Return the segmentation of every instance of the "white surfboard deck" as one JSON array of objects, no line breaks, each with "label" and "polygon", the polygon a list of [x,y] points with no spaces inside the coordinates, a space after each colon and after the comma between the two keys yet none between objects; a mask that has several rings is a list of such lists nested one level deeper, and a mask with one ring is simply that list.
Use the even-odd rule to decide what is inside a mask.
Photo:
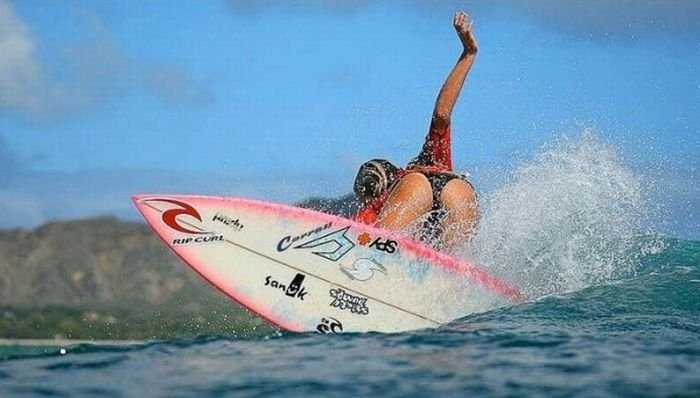
[{"label": "white surfboard deck", "polygon": [[392,233],[332,215],[290,206],[236,198],[172,195],[137,195],[132,198],[138,209],[159,237],[195,271],[229,297],[283,329],[300,332],[314,331],[324,333],[380,331],[393,332],[435,327],[471,313],[481,312],[519,300],[519,292],[477,266],[434,251],[426,246]]}]

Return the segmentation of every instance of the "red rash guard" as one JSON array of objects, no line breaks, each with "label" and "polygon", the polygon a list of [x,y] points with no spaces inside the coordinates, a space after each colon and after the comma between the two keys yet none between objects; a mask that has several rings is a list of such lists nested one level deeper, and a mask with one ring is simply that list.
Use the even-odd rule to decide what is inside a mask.
[{"label": "red rash guard", "polygon": [[445,123],[444,127],[442,126],[438,127],[433,120],[428,134],[423,145],[421,152],[418,157],[411,161],[409,165],[409,169],[413,169],[417,166],[430,168],[442,171],[452,172],[451,139],[451,127],[449,123]]},{"label": "red rash guard", "polygon": [[378,197],[363,206],[355,216],[353,220],[366,224],[371,225],[376,223],[381,210],[395,184],[404,176],[412,172],[420,172],[427,176],[448,173],[452,174],[451,138],[451,128],[449,123],[445,123],[444,127],[438,127],[434,119],[431,124],[430,129],[419,155],[409,163],[407,168],[399,171],[396,176],[395,182]]}]

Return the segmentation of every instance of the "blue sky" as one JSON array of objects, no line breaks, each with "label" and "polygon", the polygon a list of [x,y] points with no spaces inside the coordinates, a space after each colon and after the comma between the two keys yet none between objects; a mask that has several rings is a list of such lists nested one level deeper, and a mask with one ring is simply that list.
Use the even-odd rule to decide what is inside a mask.
[{"label": "blue sky", "polygon": [[601,139],[617,148],[629,166],[655,179],[674,221],[670,233],[700,239],[700,17],[698,1],[566,1],[544,0],[455,2],[419,0],[393,1],[312,0],[306,1],[149,1],[145,2],[0,0],[0,204],[5,211],[0,227],[32,227],[48,220],[107,214],[135,218],[129,194],[154,192],[216,194],[291,202],[313,195],[338,196],[348,193],[358,164],[371,157],[385,157],[404,164],[419,150],[438,89],[461,49],[450,20],[454,11],[465,8],[472,16],[481,50],[453,116],[454,155],[457,168],[471,171],[480,190],[492,189],[498,181],[488,181],[488,170],[514,167],[563,134],[574,135],[590,126]]}]

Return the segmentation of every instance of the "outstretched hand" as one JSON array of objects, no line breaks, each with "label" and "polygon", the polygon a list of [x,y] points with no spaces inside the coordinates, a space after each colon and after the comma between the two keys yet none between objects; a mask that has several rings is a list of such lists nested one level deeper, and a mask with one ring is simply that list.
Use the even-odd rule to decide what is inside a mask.
[{"label": "outstretched hand", "polygon": [[463,10],[455,14],[453,22],[456,31],[464,47],[464,51],[468,54],[476,54],[478,50],[478,45],[472,31],[473,22]]}]

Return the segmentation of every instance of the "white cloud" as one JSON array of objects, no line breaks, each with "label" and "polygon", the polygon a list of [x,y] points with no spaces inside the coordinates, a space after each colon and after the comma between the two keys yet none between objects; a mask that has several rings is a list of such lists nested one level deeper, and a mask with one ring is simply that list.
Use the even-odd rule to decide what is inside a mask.
[{"label": "white cloud", "polygon": [[123,95],[131,90],[142,88],[166,102],[177,105],[197,105],[209,98],[194,80],[188,70],[180,66],[160,64],[132,58],[125,54],[98,16],[84,10],[76,13],[76,22],[87,32],[82,41],[65,44],[57,52],[60,58],[54,63],[62,66],[60,70],[49,70],[41,63],[37,50],[37,38],[33,37],[30,28],[15,11],[8,0],[0,0],[0,111],[16,113],[34,120],[44,121],[69,115],[112,98]]},{"label": "white cloud", "polygon": [[42,98],[42,90],[46,85],[41,68],[36,57],[34,42],[26,25],[16,14],[8,1],[0,0],[0,109],[7,109],[32,114],[40,113],[45,104]]}]

